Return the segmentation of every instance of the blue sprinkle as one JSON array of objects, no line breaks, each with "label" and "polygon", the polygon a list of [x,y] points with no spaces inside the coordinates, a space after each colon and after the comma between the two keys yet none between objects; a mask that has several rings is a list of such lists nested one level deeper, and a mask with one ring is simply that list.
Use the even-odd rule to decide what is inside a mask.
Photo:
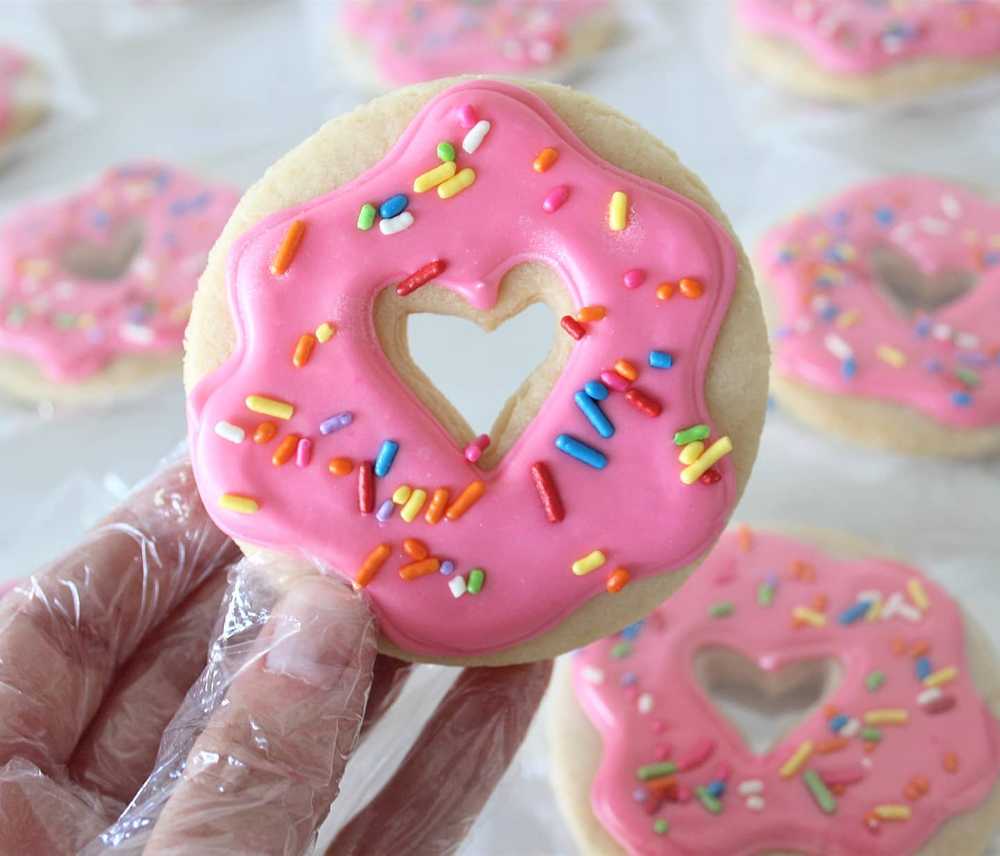
[{"label": "blue sprinkle", "polygon": [[620,634],[623,638],[629,641],[634,641],[639,635],[644,624],[644,620],[640,620],[628,626],[623,629]]},{"label": "blue sprinkle", "polygon": [[379,522],[384,523],[390,518],[393,512],[395,505],[391,499],[387,499],[381,504],[376,513],[376,518]]},{"label": "blue sprinkle", "polygon": [[918,679],[922,681],[932,673],[932,665],[930,661],[927,657],[920,657],[916,660],[915,665],[916,675]]},{"label": "blue sprinkle", "polygon": [[895,218],[894,212],[891,208],[885,207],[875,210],[875,218],[878,223],[888,226],[894,222]]},{"label": "blue sprinkle", "polygon": [[574,396],[574,401],[600,436],[606,438],[612,437],[615,432],[614,427],[596,401],[583,391],[578,391]]},{"label": "blue sprinkle", "polygon": [[1000,251],[990,251],[984,255],[983,260],[985,266],[989,268],[1000,265]]},{"label": "blue sprinkle", "polygon": [[838,307],[832,304],[827,304],[820,308],[819,315],[822,320],[829,321],[835,320],[840,313],[840,311]]},{"label": "blue sprinkle", "polygon": [[602,401],[608,398],[609,391],[606,385],[599,381],[595,380],[591,380],[586,383],[584,389],[588,396],[597,401]]},{"label": "blue sprinkle", "polygon": [[915,326],[915,332],[917,336],[924,338],[929,335],[932,327],[931,319],[925,318],[920,318]]},{"label": "blue sprinkle", "polygon": [[93,225],[98,228],[102,228],[108,224],[110,219],[110,218],[106,211],[96,210],[92,216]]},{"label": "blue sprinkle", "polygon": [[672,367],[673,363],[673,356],[665,351],[654,350],[649,352],[648,361],[650,366],[654,368],[663,369],[668,369]]},{"label": "blue sprinkle", "polygon": [[636,674],[633,672],[626,672],[621,675],[620,682],[620,686],[632,686],[636,684],[638,679]]},{"label": "blue sprinkle", "polygon": [[972,395],[964,391],[957,391],[952,394],[952,401],[956,406],[963,407],[967,407],[972,405],[973,401]]},{"label": "blue sprinkle", "polygon": [[871,604],[867,601],[860,601],[841,613],[838,618],[839,623],[845,625],[852,624],[864,617],[869,610]]},{"label": "blue sprinkle", "polygon": [[379,211],[380,216],[384,219],[390,219],[400,214],[405,211],[408,205],[408,197],[404,194],[397,194],[385,200],[380,206]]},{"label": "blue sprinkle", "polygon": [[399,444],[393,440],[384,440],[374,463],[374,472],[377,477],[383,477],[388,474],[392,466],[399,448]]},{"label": "blue sprinkle", "polygon": [[350,424],[354,418],[352,412],[341,412],[332,416],[320,423],[319,429],[322,435],[327,435],[333,433]]},{"label": "blue sprinkle", "polygon": [[450,560],[444,560],[441,564],[439,569],[440,573],[444,575],[448,575],[452,574],[455,569],[454,563]]},{"label": "blue sprinkle", "polygon": [[849,718],[844,714],[838,714],[830,719],[828,723],[831,730],[837,733],[847,725]]},{"label": "blue sprinkle", "polygon": [[555,441],[556,447],[564,453],[587,465],[596,469],[604,469],[607,464],[607,457],[600,451],[567,434],[559,434]]},{"label": "blue sprinkle", "polygon": [[848,357],[841,362],[841,372],[844,377],[848,379],[853,378],[857,372],[857,363],[855,357]]},{"label": "blue sprinkle", "polygon": [[721,780],[714,780],[708,784],[705,789],[710,795],[716,798],[720,798],[725,793],[725,783]]}]

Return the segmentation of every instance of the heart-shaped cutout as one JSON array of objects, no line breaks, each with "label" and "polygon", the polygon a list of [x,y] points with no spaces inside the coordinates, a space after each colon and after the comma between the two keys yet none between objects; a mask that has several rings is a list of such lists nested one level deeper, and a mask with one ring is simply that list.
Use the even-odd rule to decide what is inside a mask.
[{"label": "heart-shaped cutout", "polygon": [[83,239],[67,246],[61,255],[60,262],[62,269],[71,276],[98,284],[109,284],[120,279],[130,268],[141,248],[144,240],[144,230],[142,222],[138,220],[128,220],[115,229],[106,242],[98,243]]},{"label": "heart-shaped cutout", "polygon": [[870,265],[875,284],[889,303],[904,317],[910,317],[916,314],[931,314],[959,300],[971,291],[976,285],[976,278],[969,271],[948,270],[932,276],[925,274],[910,257],[893,249],[883,247],[871,252]]},{"label": "heart-shaped cutout", "polygon": [[697,652],[694,662],[694,673],[706,697],[721,717],[737,731],[750,751],[757,756],[767,755],[792,731],[812,714],[836,689],[841,680],[841,668],[837,660],[821,658],[800,661],[774,670],[763,670],[755,663],[733,649],[712,647]]},{"label": "heart-shaped cutout", "polygon": [[513,267],[503,278],[496,306],[484,312],[474,308],[452,292],[430,284],[403,298],[390,288],[383,291],[376,300],[375,323],[382,349],[401,379],[434,414],[462,450],[478,435],[488,434],[492,442],[478,462],[485,470],[494,467],[531,421],[553,387],[571,351],[570,337],[556,335],[556,318],[573,312],[569,295],[553,272],[542,264],[528,263]]}]

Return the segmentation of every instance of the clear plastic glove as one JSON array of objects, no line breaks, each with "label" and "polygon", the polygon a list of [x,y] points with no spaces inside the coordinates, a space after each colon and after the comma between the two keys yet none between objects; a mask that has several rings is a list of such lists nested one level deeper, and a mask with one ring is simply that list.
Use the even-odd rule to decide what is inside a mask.
[{"label": "clear plastic glove", "polygon": [[[241,560],[239,550],[208,520],[186,462],[171,466],[142,488],[77,548],[0,599],[0,850],[5,853],[56,854],[301,854],[310,852],[356,743],[396,699],[411,666],[377,654],[375,624],[364,598],[332,577],[263,560]],[[456,850],[521,743],[548,682],[549,663],[497,669],[467,669],[461,674],[388,784],[339,834],[329,854],[443,854]]]}]

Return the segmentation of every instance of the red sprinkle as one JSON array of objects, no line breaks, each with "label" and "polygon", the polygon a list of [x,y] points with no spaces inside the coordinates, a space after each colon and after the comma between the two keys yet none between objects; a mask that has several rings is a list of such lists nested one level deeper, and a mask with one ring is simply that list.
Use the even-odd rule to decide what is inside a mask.
[{"label": "red sprinkle", "polygon": [[565,516],[565,510],[557,487],[547,466],[544,462],[537,462],[531,466],[531,473],[540,499],[547,518],[552,523],[557,523],[563,520]]},{"label": "red sprinkle", "polygon": [[372,461],[364,461],[360,463],[358,470],[358,497],[359,509],[362,514],[369,514],[373,512],[375,501],[374,476]]},{"label": "red sprinkle", "polygon": [[951,695],[944,695],[924,705],[923,710],[929,714],[937,714],[944,713],[955,707],[956,703],[956,698]]},{"label": "red sprinkle", "polygon": [[677,766],[679,771],[686,772],[699,767],[706,762],[716,749],[716,743],[711,738],[703,737],[683,755],[677,758]]},{"label": "red sprinkle", "polygon": [[658,417],[662,411],[662,406],[659,401],[638,389],[633,387],[626,392],[625,397],[628,402],[645,414],[651,417]]},{"label": "red sprinkle", "polygon": [[422,286],[428,283],[438,276],[446,269],[447,265],[445,261],[437,259],[420,268],[397,285],[395,290],[398,296],[407,296]]},{"label": "red sprinkle", "polygon": [[562,327],[570,336],[576,340],[580,340],[586,333],[586,328],[570,315],[566,315],[561,318],[560,323]]}]

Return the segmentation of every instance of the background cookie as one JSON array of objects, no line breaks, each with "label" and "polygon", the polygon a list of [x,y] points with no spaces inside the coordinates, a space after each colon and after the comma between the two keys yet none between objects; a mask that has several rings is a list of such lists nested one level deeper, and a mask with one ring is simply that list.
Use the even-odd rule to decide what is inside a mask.
[{"label": "background cookie", "polygon": [[12,46],[0,43],[0,148],[20,136],[42,121],[48,110],[45,73],[39,64]]},{"label": "background cookie", "polygon": [[[356,531],[367,538],[363,549],[359,541],[357,553],[350,553],[343,562],[325,560],[346,575],[354,577],[356,569],[368,567],[364,556],[381,540],[371,533],[390,531],[389,526],[427,543],[433,558],[451,559],[459,566],[455,573],[465,575],[471,582],[470,559],[438,550],[436,544],[453,536],[452,533],[479,532],[484,544],[492,537],[491,529],[496,526],[482,521],[489,520],[489,492],[466,520],[449,529],[447,525],[431,529],[423,521],[423,503],[426,501],[429,509],[434,503],[430,492],[448,479],[440,478],[440,463],[434,459],[433,448],[450,449],[451,456],[455,447],[441,441],[440,427],[424,438],[430,449],[422,449],[423,442],[400,443],[398,448],[387,447],[383,439],[396,436],[394,433],[371,434],[371,408],[361,415],[369,420],[367,433],[360,423],[333,435],[332,442],[314,434],[310,444],[316,442],[315,457],[319,460],[318,468],[271,468],[270,457],[285,440],[278,441],[273,432],[268,432],[277,444],[255,451],[249,435],[256,434],[255,424],[262,418],[248,413],[237,390],[231,403],[223,386],[230,374],[242,368],[242,354],[200,386],[195,385],[226,362],[232,353],[236,336],[226,297],[225,269],[227,264],[237,264],[229,257],[235,242],[236,252],[242,259],[245,255],[247,276],[255,279],[262,274],[264,277],[257,285],[248,279],[238,292],[252,301],[272,293],[267,269],[276,247],[274,243],[293,233],[291,217],[299,217],[305,221],[314,216],[308,208],[298,209],[298,214],[274,214],[296,204],[316,199],[332,189],[348,185],[342,195],[349,195],[354,190],[363,194],[366,181],[378,180],[380,173],[368,174],[358,180],[358,174],[382,161],[387,150],[406,132],[405,142],[399,144],[398,153],[405,153],[414,139],[422,140],[420,126],[410,124],[421,109],[436,95],[440,97],[442,106],[425,114],[427,123],[441,123],[440,128],[447,127],[452,135],[458,129],[465,110],[460,97],[467,97],[470,103],[484,117],[493,109],[493,124],[482,142],[482,153],[468,155],[468,144],[458,156],[463,171],[472,171],[466,164],[473,164],[479,176],[470,190],[463,191],[470,206],[461,209],[470,218],[471,229],[466,240],[476,241],[476,218],[483,216],[479,198],[472,191],[488,187],[499,176],[496,167],[490,172],[490,158],[496,158],[507,150],[499,147],[511,145],[512,138],[502,135],[513,127],[512,122],[523,122],[523,134],[517,138],[534,147],[540,139],[558,139],[552,134],[536,138],[537,130],[533,124],[538,121],[522,111],[529,105],[532,112],[537,101],[527,95],[516,94],[524,91],[485,81],[478,85],[471,82],[464,89],[456,87],[454,81],[443,81],[400,91],[329,123],[311,139],[273,166],[266,177],[246,194],[214,250],[205,275],[203,276],[187,334],[188,355],[185,363],[185,379],[189,394],[192,393],[192,452],[200,488],[219,523],[248,547],[248,540],[272,544],[294,543],[301,546],[307,539],[304,530],[290,536],[280,527],[305,525],[300,517],[282,524],[280,509],[294,505],[294,498],[281,499],[279,494],[304,477],[313,480],[303,489],[307,494],[331,498],[329,505],[320,505],[317,508],[327,508],[321,533],[330,531],[330,514],[344,513],[354,503],[350,518],[345,518],[343,526],[357,527]],[[566,576],[546,584],[567,598],[565,584],[575,587],[574,592],[587,592],[590,599],[583,606],[574,594],[561,614],[573,613],[564,621],[539,633],[538,625],[528,624],[520,631],[523,634],[519,641],[508,637],[503,644],[492,646],[504,648],[501,652],[489,649],[489,633],[510,633],[517,624],[539,614],[555,616],[549,611],[553,602],[539,596],[531,585],[508,587],[507,592],[519,592],[530,599],[529,605],[522,606],[523,613],[511,614],[507,609],[487,610],[490,592],[495,592],[494,598],[508,596],[502,584],[511,579],[509,569],[490,569],[488,566],[485,588],[475,603],[481,603],[484,611],[463,612],[448,605],[454,602],[449,594],[450,580],[439,578],[393,585],[400,559],[392,558],[390,562],[386,554],[380,558],[387,565],[370,586],[376,609],[385,629],[388,610],[396,622],[419,620],[422,601],[432,608],[428,614],[433,619],[423,631],[436,634],[435,645],[448,648],[441,635],[453,634],[458,641],[459,633],[470,637],[461,639],[463,646],[479,643],[479,650],[466,647],[464,653],[435,651],[426,644],[390,645],[383,639],[384,648],[406,657],[415,657],[414,651],[420,651],[419,658],[455,662],[513,662],[550,656],[598,635],[609,626],[622,626],[645,612],[675,589],[697,558],[710,545],[695,547],[675,573],[642,579],[663,565],[635,568],[634,579],[619,591],[611,588],[617,561],[628,562],[609,551],[606,563],[591,564],[596,559],[591,553],[602,546],[594,535],[573,528],[572,501],[566,486],[577,479],[577,473],[589,471],[586,464],[571,459],[552,446],[552,438],[544,435],[544,456],[555,471],[555,480],[562,488],[566,502],[567,533],[578,532],[577,536],[558,535],[559,550],[574,552],[559,573]],[[483,466],[497,462],[494,456],[511,447],[541,401],[547,399],[553,379],[580,330],[592,325],[589,342],[599,343],[602,330],[614,336],[614,327],[599,327],[614,318],[614,309],[609,309],[606,319],[584,314],[578,322],[570,313],[578,310],[567,304],[568,293],[560,280],[547,268],[538,265],[516,265],[504,277],[498,305],[487,311],[489,305],[487,295],[478,299],[481,308],[474,310],[463,300],[456,298],[456,294],[426,285],[404,298],[403,304],[389,289],[380,297],[374,312],[375,332],[380,337],[382,350],[392,358],[394,352],[405,349],[405,327],[398,322],[412,311],[434,311],[443,314],[462,314],[489,328],[515,312],[527,301],[544,298],[562,318],[565,328],[569,317],[572,333],[557,331],[557,346],[541,370],[535,373],[507,405],[490,435],[494,438],[487,454],[483,456]],[[743,489],[756,448],[756,440],[760,429],[767,360],[759,324],[759,306],[745,260],[738,253],[733,256],[734,274],[739,280],[713,351],[707,380],[707,410],[723,432],[732,438],[734,452],[719,466],[725,475],[720,485],[734,498]],[[725,236],[726,243],[730,236],[714,223],[726,224],[724,217],[698,181],[678,163],[674,155],[633,123],[585,95],[547,84],[528,84],[526,89],[538,96],[568,125],[580,142],[601,158],[628,171],[656,183],[648,186],[660,194],[662,186],[693,200],[714,218],[711,228],[717,236]],[[550,215],[554,217],[573,216],[572,211],[594,210],[593,219],[581,222],[581,243],[573,252],[587,252],[585,246],[601,247],[614,233],[613,214],[609,215],[608,196],[601,195],[586,203],[588,188],[601,186],[594,173],[589,181],[571,180],[569,195],[563,194],[561,202],[553,201],[552,192],[562,187],[560,176],[572,175],[575,142],[554,143],[562,152],[563,173],[558,160],[552,169],[540,167],[533,172],[530,161],[546,143],[543,142],[532,149],[528,160],[522,166],[537,188],[529,192],[541,195],[537,202],[542,219],[549,216],[543,203],[558,207],[566,205],[565,211]],[[638,431],[640,423],[656,430],[657,458],[664,453],[668,456],[662,465],[671,485],[681,485],[676,480],[684,466],[675,459],[679,449],[671,444],[672,433],[683,426],[676,424],[687,407],[680,389],[671,401],[664,401],[663,419],[652,420],[660,412],[636,415],[639,400],[637,392],[629,398],[634,406],[608,401],[602,406],[619,408],[607,411],[629,426],[629,430]],[[686,297],[678,290],[677,297],[667,300],[667,291],[661,289],[658,297],[651,270],[649,283],[638,282],[641,271],[624,271],[631,274],[627,282],[609,280],[607,285],[613,285],[615,300],[628,300],[634,295],[651,313],[659,306],[667,313],[701,312],[710,308],[710,304],[703,304],[688,285],[685,286],[691,296]],[[438,424],[456,438],[454,441],[459,450],[465,445],[458,438],[470,441],[473,435],[455,411],[430,387],[427,380],[410,362],[393,359],[396,372],[417,397],[436,414]],[[400,497],[398,511],[389,503],[389,516],[385,520],[386,529],[371,528],[373,519],[358,516],[357,488],[365,454],[375,460],[375,474],[379,474],[380,461],[392,469],[385,481],[371,481],[377,491],[377,501],[368,507],[379,511],[391,492],[413,489]],[[296,282],[326,281],[319,268],[310,268],[310,264],[322,265],[330,262],[322,256],[323,248],[332,246],[338,238],[322,231],[323,225],[316,226],[312,244],[307,244],[311,237],[307,221],[299,233],[301,246],[293,264],[306,266],[299,268],[307,278]],[[273,499],[263,499],[276,511],[253,537],[254,527],[244,521],[262,519],[240,514],[219,506],[222,492],[250,493],[252,499],[255,491],[277,491]],[[398,222],[391,217],[382,220],[376,230],[373,221],[362,224],[372,228],[370,239],[374,245],[400,248],[398,253],[413,254],[423,262],[438,248],[431,244],[390,243],[400,237],[394,233]],[[688,504],[689,531],[682,537],[690,540],[696,531],[714,528],[719,513],[728,503],[717,505],[727,495],[711,493],[712,486],[695,485],[699,489],[707,487],[705,494],[681,494],[695,504],[710,503],[716,507],[709,517],[699,518],[692,515]],[[534,532],[537,525],[548,526],[526,465],[517,485],[524,485],[523,524]],[[599,447],[604,442],[573,404],[573,389],[567,392],[566,428]],[[669,376],[662,373],[682,369],[683,359],[672,369],[658,369],[644,362],[639,368],[638,360],[646,360],[647,346],[645,344],[634,355],[636,367],[643,372],[636,388],[653,390]],[[235,454],[230,447],[219,447],[213,432],[216,420],[239,423],[249,445],[237,445]],[[322,355],[329,353],[332,360],[339,347],[351,347],[351,341],[365,343],[357,338],[357,328],[340,323],[338,337],[325,344],[316,344],[317,363],[328,358]],[[404,520],[409,500],[417,487],[426,488],[426,496],[418,497],[420,523],[411,530],[397,523],[401,515]],[[417,224],[411,234],[419,236],[420,218],[431,217],[440,201],[414,195],[413,210]],[[462,460],[450,478],[453,499],[474,477],[475,471]],[[422,424],[429,418],[426,411],[408,409],[413,406],[403,400],[384,411],[382,418],[390,420],[401,412]],[[349,458],[350,476],[332,476],[322,470],[333,453]],[[419,451],[429,461],[423,474],[414,475],[416,481],[409,481],[400,473],[413,472],[414,456]],[[376,383],[383,376],[375,364],[358,376],[357,384]],[[295,375],[292,367],[281,377],[285,389],[300,382],[296,378],[321,377],[307,374]],[[488,225],[484,221],[479,231],[483,235],[503,234],[501,221]],[[345,303],[333,288],[328,299],[332,308],[357,306],[356,303]],[[345,548],[345,545],[326,545],[323,541],[309,541],[311,552]],[[512,532],[506,542],[512,555],[525,548]],[[578,558],[588,557],[587,568],[570,573],[569,565]],[[486,119],[470,117],[466,133],[471,134]],[[357,206],[350,208],[350,221],[343,228],[356,230]],[[276,345],[273,359],[288,360],[284,344]],[[294,407],[311,407],[304,387]],[[615,395],[625,395],[624,390],[630,385],[619,378],[607,378],[624,391]],[[332,208],[337,200],[317,201],[317,210],[321,216],[326,204]],[[528,449],[543,447],[527,443],[528,434],[523,435],[518,445]],[[301,423],[290,429],[293,436],[310,429]],[[310,380],[310,384],[337,385],[334,375],[328,381]],[[473,610],[468,596],[458,602],[466,610]],[[498,273],[506,268],[503,255],[497,257]],[[429,125],[436,134],[434,145],[442,133],[437,124]],[[387,541],[395,540],[391,553],[399,552],[399,538],[388,538]],[[283,311],[278,305],[266,312],[273,317]],[[637,544],[647,536],[637,530],[633,537]],[[341,280],[350,281],[352,274],[347,270],[341,272]],[[256,309],[247,305],[242,310],[249,318]],[[505,111],[512,108],[521,118],[514,120]],[[330,452],[323,449],[358,449],[354,452]],[[601,478],[616,471],[613,461]],[[282,388],[269,390],[269,395],[280,396]],[[450,161],[435,169],[454,169]],[[426,153],[420,154],[427,169],[433,165],[426,161]],[[576,198],[586,209],[572,207]],[[613,596],[605,592],[605,578],[608,580],[608,591],[615,591]],[[666,336],[672,326],[665,323],[663,335]],[[287,328],[305,323],[299,318]],[[648,512],[648,508],[636,512],[640,518]],[[460,526],[476,526],[475,530],[461,530]],[[711,286],[706,287],[705,296],[711,298]],[[525,105],[513,108],[523,96]],[[641,245],[644,233],[635,231]],[[600,237],[589,237],[592,227]],[[355,249],[349,251],[349,257],[358,257]],[[615,374],[610,365],[605,366],[609,375]],[[409,183],[419,170],[407,175]],[[614,446],[609,446],[609,456],[614,457]],[[341,406],[324,405],[333,409],[324,418]],[[331,463],[340,472],[344,465]],[[246,480],[250,472],[257,482]],[[337,478],[349,478],[348,482],[336,482]],[[600,572],[584,575],[600,566]],[[359,537],[352,528],[351,540]],[[594,367],[595,380],[601,366]],[[389,193],[388,187],[374,194]],[[634,514],[630,525],[637,526]],[[483,287],[493,288],[493,280]],[[416,267],[414,262],[399,263]],[[561,412],[564,405],[553,405]],[[218,397],[218,390],[223,389],[223,397]],[[714,443],[715,436],[704,439]],[[624,583],[622,574],[615,579]],[[635,179],[626,179],[630,187]],[[402,217],[396,211],[386,213]],[[236,244],[240,235],[248,235]],[[609,532],[619,538],[621,532]],[[393,380],[390,389],[398,388]],[[467,631],[461,628],[472,622]],[[504,209],[498,204],[494,207],[499,211]],[[442,622],[445,613],[450,620]],[[711,239],[702,246],[711,246]],[[288,459],[279,454],[279,461]],[[295,286],[285,285],[294,292]],[[628,316],[628,310],[618,310]],[[365,571],[365,585],[369,579]],[[394,180],[399,191],[399,180]],[[507,532],[501,527],[496,532]],[[612,484],[605,483],[610,491]],[[688,368],[691,367],[689,351]],[[263,221],[257,229],[254,225]]]},{"label": "background cookie", "polygon": [[[980,853],[1000,818],[1000,791],[997,787],[1000,679],[996,656],[984,634],[938,586],[896,561],[867,561],[874,551],[845,536],[815,532],[792,539],[742,527],[728,533],[685,590],[640,626],[560,662],[554,682],[548,727],[557,797],[584,853],[617,856],[625,851],[615,838],[646,842],[637,852],[797,856],[820,852],[918,854],[925,856]],[[755,762],[738,732],[716,708],[709,712],[684,656],[704,669],[701,680],[736,688],[749,683],[771,697],[806,677],[826,682],[827,695]],[[756,679],[749,664],[728,659],[698,660],[695,652],[720,645],[784,661],[784,669]],[[621,741],[609,750],[581,706],[572,683],[573,674],[606,728],[624,714],[632,718]],[[634,776],[632,760],[645,759],[654,743],[661,754],[649,762],[681,768],[664,779]],[[796,675],[794,664],[831,656],[841,660],[842,682],[829,693],[830,673],[819,663]],[[649,643],[661,637],[670,644],[664,660]],[[605,825],[614,816],[622,826],[612,835]],[[822,683],[807,691],[808,700],[821,697]],[[598,799],[604,824],[595,815],[593,799]],[[635,706],[639,714],[625,714],[622,705]],[[602,784],[594,785],[603,756]],[[786,630],[790,616],[800,627]]]}]

